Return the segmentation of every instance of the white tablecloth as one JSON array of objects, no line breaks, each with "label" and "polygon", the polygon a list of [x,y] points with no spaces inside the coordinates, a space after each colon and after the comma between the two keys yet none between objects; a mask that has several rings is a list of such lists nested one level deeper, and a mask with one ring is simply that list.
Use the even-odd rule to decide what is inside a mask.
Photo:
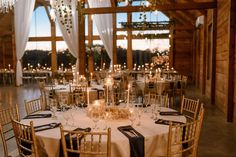
[{"label": "white tablecloth", "polygon": [[[145,138],[145,157],[154,157],[162,155],[166,155],[167,150],[168,134],[168,129],[169,129],[168,125],[155,124],[153,119],[150,118],[152,114],[148,113],[143,113],[141,119],[141,125],[139,126],[134,125],[133,128],[143,135]],[[129,142],[128,138],[116,128],[120,126],[130,125],[130,121],[128,120],[112,120],[108,121],[108,125],[111,129],[111,147],[112,157],[130,157],[130,149]],[[47,130],[44,131],[36,132],[36,135],[40,140],[49,157],[59,157],[60,147],[60,128],[55,128]],[[64,128],[73,130],[78,127],[84,128],[88,127],[92,127],[94,124],[92,120],[86,115],[86,112],[82,110],[77,110],[73,112],[74,122],[74,126],[72,126],[73,119],[70,119],[71,125],[64,126]],[[64,125],[65,121],[63,117],[63,112],[58,112],[56,120],[52,118],[30,119],[24,119],[20,122],[27,124],[32,120],[33,120],[35,126],[46,124],[54,122],[60,122]],[[158,118],[183,122],[186,122],[186,118],[183,116],[160,116],[159,114]],[[105,127],[105,121],[99,121],[98,124],[101,130]],[[169,111],[173,109],[161,108],[161,111]],[[42,111],[45,112],[51,112],[49,111]]]}]

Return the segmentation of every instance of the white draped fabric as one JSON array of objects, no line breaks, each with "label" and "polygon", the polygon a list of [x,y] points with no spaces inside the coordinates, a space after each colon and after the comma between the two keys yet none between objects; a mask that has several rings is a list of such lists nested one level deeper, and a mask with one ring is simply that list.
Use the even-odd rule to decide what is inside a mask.
[{"label": "white draped fabric", "polygon": [[34,8],[35,2],[35,0],[18,0],[15,5],[14,12],[15,31],[16,52],[17,65],[16,70],[16,85],[18,86],[22,85],[22,68],[21,61],[20,61],[23,56],[26,46],[28,39],[30,28],[31,20]]},{"label": "white draped fabric", "polygon": [[[111,66],[113,62],[113,35],[112,14],[100,14],[98,15],[94,15],[93,20],[95,21],[99,35],[109,56],[111,60]],[[108,7],[112,6],[111,5],[110,0],[88,0],[90,9],[91,8]]]},{"label": "white draped fabric", "polygon": [[77,0],[64,0],[64,4],[66,4],[67,5],[71,3],[72,11],[72,27],[69,34],[68,31],[66,29],[65,25],[64,25],[60,22],[62,18],[59,15],[57,11],[56,13],[56,20],[59,26],[62,33],[63,38],[67,45],[69,50],[74,57],[77,58],[77,62],[76,65],[78,65],[78,32],[78,12],[76,8],[77,4]]}]

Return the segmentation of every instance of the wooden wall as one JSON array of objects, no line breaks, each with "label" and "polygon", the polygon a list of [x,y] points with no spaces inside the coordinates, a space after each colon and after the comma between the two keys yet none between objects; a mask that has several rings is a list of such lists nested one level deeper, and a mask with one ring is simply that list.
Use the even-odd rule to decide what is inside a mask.
[{"label": "wooden wall", "polygon": [[[236,28],[234,19],[236,14],[235,12],[236,6],[234,0],[218,0],[218,4],[216,18],[217,16],[217,22],[216,29],[212,29],[211,26],[214,22],[214,11],[210,9],[207,13],[206,22],[204,28],[198,31],[198,39],[195,40],[200,40],[200,47],[197,49],[196,47],[196,64],[200,66],[196,69],[196,86],[200,88],[202,92],[207,98],[215,100],[213,105],[215,105],[224,112],[228,121],[233,121],[232,117],[234,116],[234,121],[236,121],[236,109],[235,105],[236,99],[236,75],[235,71],[236,67],[235,62],[236,55],[235,46],[235,30]],[[212,41],[210,43],[211,38],[210,38],[214,31],[216,30],[216,52],[211,51],[210,45]],[[216,86],[214,92],[212,97],[212,86]],[[215,72],[213,75],[212,72],[214,66],[213,62],[215,62]],[[215,60],[211,57],[215,54]],[[214,81],[215,78],[215,85],[213,81],[212,83],[212,76]],[[231,5],[235,5],[233,10]],[[232,34],[233,36],[233,44],[232,41]],[[205,38],[202,41],[201,37]]]},{"label": "wooden wall", "polygon": [[4,68],[8,68],[9,63],[10,64],[12,68],[13,64],[13,58],[14,54],[13,56],[12,43],[12,37],[10,36],[3,36],[5,37],[1,37],[0,40],[0,69]]},{"label": "wooden wall", "polygon": [[192,50],[193,34],[191,30],[191,32],[183,30],[176,30],[174,33],[174,38],[173,42],[174,46],[173,51],[173,66],[180,74],[189,76],[192,81],[193,71],[193,64],[192,66],[193,60],[192,61],[193,55]]}]

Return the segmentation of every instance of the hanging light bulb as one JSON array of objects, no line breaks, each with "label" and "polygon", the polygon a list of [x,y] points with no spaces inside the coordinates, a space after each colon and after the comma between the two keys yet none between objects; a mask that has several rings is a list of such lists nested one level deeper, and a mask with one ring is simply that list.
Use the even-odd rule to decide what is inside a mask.
[{"label": "hanging light bulb", "polygon": [[146,1],[146,5],[145,3],[146,7],[148,7],[150,6],[150,2],[148,1]]},{"label": "hanging light bulb", "polygon": [[155,10],[155,15],[158,15],[158,10]]},{"label": "hanging light bulb", "polygon": [[125,4],[126,6],[130,3],[129,2],[128,0],[125,0]]}]

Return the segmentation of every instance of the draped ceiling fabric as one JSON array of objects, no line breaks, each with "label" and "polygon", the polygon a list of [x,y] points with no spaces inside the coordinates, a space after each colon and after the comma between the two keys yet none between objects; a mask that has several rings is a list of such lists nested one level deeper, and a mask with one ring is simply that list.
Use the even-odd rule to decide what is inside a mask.
[{"label": "draped ceiling fabric", "polygon": [[[101,14],[97,15],[94,15],[93,20],[95,21],[98,32],[101,39],[108,54],[111,60],[111,66],[113,63],[113,27],[112,23],[113,21],[112,14]],[[91,8],[107,7],[111,7],[111,5],[110,0],[88,0],[89,6]]]},{"label": "draped ceiling fabric", "polygon": [[16,51],[16,57],[17,61],[16,70],[16,85],[18,86],[22,85],[22,68],[21,61],[20,61],[24,54],[24,53],[28,39],[30,28],[31,20],[35,4],[35,0],[18,0],[15,5],[14,12],[15,33]]},{"label": "draped ceiling fabric", "polygon": [[79,61],[78,50],[78,12],[76,8],[77,4],[77,0],[64,0],[64,3],[68,5],[70,3],[71,3],[72,9],[72,27],[69,34],[68,31],[66,29],[65,25],[64,25],[60,22],[62,18],[62,17],[59,16],[58,12],[56,12],[56,20],[59,25],[60,29],[62,33],[63,38],[67,45],[69,50],[74,57],[77,58],[76,65],[76,73],[78,70]]}]

